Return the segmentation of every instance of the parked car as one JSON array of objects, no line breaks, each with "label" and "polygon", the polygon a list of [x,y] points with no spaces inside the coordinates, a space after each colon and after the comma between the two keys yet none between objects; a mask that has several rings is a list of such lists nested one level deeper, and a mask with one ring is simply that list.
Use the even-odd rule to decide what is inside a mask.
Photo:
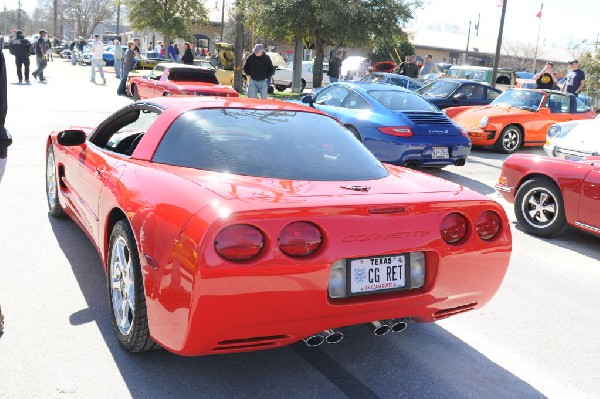
[{"label": "parked car", "polygon": [[96,127],[52,131],[46,142],[46,197],[52,217],[69,216],[87,233],[99,254],[106,276],[107,311],[117,340],[128,352],[143,352],[161,346],[174,353],[189,356],[265,350],[304,340],[308,346],[341,341],[348,326],[365,326],[377,335],[402,330],[412,321],[431,322],[482,307],[491,300],[505,276],[511,253],[511,231],[505,212],[500,204],[461,185],[408,169],[383,165],[334,119],[304,106],[276,101],[220,97],[161,97],[131,104],[114,113]]},{"label": "parked car", "polygon": [[[277,69],[272,79],[272,85],[279,91],[283,91],[287,88],[292,88],[293,72],[293,64],[289,63],[285,69]],[[302,61],[302,91],[306,88],[311,89],[313,88],[313,61]],[[322,82],[324,86],[330,83],[329,78],[327,75],[328,68],[328,64],[324,64]]]},{"label": "parked car", "polygon": [[458,79],[438,79],[425,86],[424,86],[415,91],[429,102],[435,105],[440,109],[458,106],[479,106],[489,104],[503,92],[486,84],[470,80]]},{"label": "parked car", "polygon": [[528,233],[543,237],[551,237],[561,233],[568,225],[596,235],[600,234],[600,169],[600,156],[589,156],[580,161],[574,161],[527,154],[516,154],[507,158],[503,165],[502,170],[496,189],[508,201],[514,204],[514,211],[520,226]]},{"label": "parked car", "polygon": [[[114,65],[114,56],[115,46],[113,45],[107,45],[102,56],[106,64],[110,66]],[[123,54],[128,50],[128,47],[124,45],[121,45],[122,50]]]},{"label": "parked car", "polygon": [[571,121],[555,124],[549,127],[547,134],[546,141],[544,149],[549,156],[576,161],[592,155],[600,155],[600,120],[597,116],[595,119]]},{"label": "parked car", "polygon": [[213,96],[236,97],[240,95],[229,86],[220,85],[215,73],[215,69],[207,69],[200,67],[175,63],[160,63],[147,75],[143,77],[135,77],[130,79],[130,87],[131,95],[134,100],[151,98],[161,96],[179,96],[183,95],[196,96],[204,96],[209,95]]},{"label": "parked car", "polygon": [[449,108],[446,113],[458,124],[467,129],[473,145],[480,146],[493,146],[498,152],[507,153],[513,153],[522,146],[543,146],[546,141],[546,133],[551,124],[577,119],[594,119],[596,115],[591,109],[572,94],[546,90],[524,89],[509,89],[496,98],[490,105],[481,107],[463,107]]},{"label": "parked car", "polygon": [[471,144],[466,130],[454,123],[438,109],[415,93],[397,86],[363,82],[347,82],[343,81],[331,84],[314,95],[303,97],[303,102],[336,118],[343,124],[382,162],[413,167],[422,166],[442,167],[448,165],[463,166],[470,152]]},{"label": "parked car", "polygon": [[363,77],[360,81],[367,82],[387,84],[390,84],[405,88],[411,91],[415,91],[422,87],[422,83],[416,80],[406,76],[391,73],[377,72],[373,72]]},{"label": "parked car", "polygon": [[[468,79],[486,83],[490,85],[492,84],[492,73],[493,71],[491,67],[473,66],[457,66],[455,65],[450,67],[446,73],[446,77],[453,78]],[[500,88],[506,89],[512,87],[516,84],[516,80],[517,76],[516,72],[510,69],[499,68],[497,71],[496,85],[502,86]]]},{"label": "parked car", "polygon": [[142,77],[147,75],[160,63],[164,62],[164,60],[160,58],[143,58],[137,60],[133,69],[129,73],[127,78],[126,87],[128,93],[131,93],[130,86],[130,80],[135,77]]}]

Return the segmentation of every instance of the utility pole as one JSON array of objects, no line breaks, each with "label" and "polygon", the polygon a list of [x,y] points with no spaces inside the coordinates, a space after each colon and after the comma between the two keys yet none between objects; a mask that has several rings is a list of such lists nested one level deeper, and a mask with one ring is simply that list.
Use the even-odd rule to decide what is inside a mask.
[{"label": "utility pole", "polygon": [[17,30],[20,30],[21,28],[21,13],[22,1],[20,0],[17,1],[18,5],[17,22]]},{"label": "utility pole", "polygon": [[222,3],[222,7],[221,24],[220,41],[223,42],[224,38],[224,29],[225,19],[224,21],[225,15],[225,0],[223,0]]},{"label": "utility pole", "polygon": [[472,21],[469,21],[468,35],[467,44],[466,48],[465,55],[464,65],[467,65],[468,51],[469,51],[470,37],[471,27]]},{"label": "utility pole", "polygon": [[236,5],[235,26],[235,39],[234,50],[235,54],[234,75],[234,88],[238,93],[242,93],[242,72],[243,64],[242,66],[243,56],[243,40],[242,7],[238,1]]},{"label": "utility pole", "polygon": [[58,0],[54,0],[53,5],[53,15],[54,19],[53,30],[53,34],[55,38],[58,37]]},{"label": "utility pole", "polygon": [[495,56],[492,74],[492,80],[491,84],[494,88],[496,85],[496,81],[500,56],[500,51],[502,43],[503,30],[507,4],[508,0],[504,0],[502,4],[502,9],[498,36]]},{"label": "utility pole", "polygon": [[[118,38],[120,31],[120,0],[117,0],[116,3],[116,10],[117,14],[116,19],[116,35]],[[119,37],[119,41],[121,41]]]}]

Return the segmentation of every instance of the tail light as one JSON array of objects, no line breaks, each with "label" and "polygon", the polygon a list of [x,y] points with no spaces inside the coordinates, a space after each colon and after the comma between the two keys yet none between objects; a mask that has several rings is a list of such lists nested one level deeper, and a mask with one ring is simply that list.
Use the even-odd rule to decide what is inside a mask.
[{"label": "tail light", "polygon": [[461,134],[464,137],[468,138],[469,136],[468,131],[464,128],[460,128]]},{"label": "tail light", "polygon": [[248,260],[257,256],[264,246],[264,237],[261,231],[254,227],[249,225],[244,225],[243,224],[230,226],[222,230],[217,236],[214,243],[217,253],[222,257],[228,260],[237,261]]},{"label": "tail light", "polygon": [[442,220],[441,226],[441,236],[444,241],[450,244],[454,244],[458,243],[465,238],[468,232],[468,223],[465,217],[458,213],[451,213]]},{"label": "tail light", "polygon": [[500,230],[501,226],[501,220],[500,216],[496,213],[492,211],[484,211],[479,217],[476,224],[476,228],[478,236],[483,240],[486,241],[492,240],[497,235]]},{"label": "tail light", "polygon": [[307,222],[294,222],[285,226],[282,230],[279,236],[278,241],[281,251],[290,256],[297,257],[301,257],[310,255],[316,251],[322,244],[322,233],[314,224]]},{"label": "tail light", "polygon": [[378,130],[385,134],[393,136],[402,137],[410,137],[414,134],[411,128],[407,126],[398,126],[394,127],[378,127]]}]

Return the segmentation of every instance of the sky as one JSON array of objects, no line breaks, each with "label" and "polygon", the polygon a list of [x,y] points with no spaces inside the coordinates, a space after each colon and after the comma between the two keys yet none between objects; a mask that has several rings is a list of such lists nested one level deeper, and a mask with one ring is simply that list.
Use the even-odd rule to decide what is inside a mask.
[{"label": "sky", "polygon": [[[535,44],[539,26],[540,32],[540,45],[563,47],[587,40],[589,42],[597,41],[600,28],[598,21],[600,14],[600,0],[507,0],[507,9],[505,19],[503,39]],[[479,35],[488,38],[497,38],[502,8],[498,6],[499,0],[422,0],[423,6],[416,14],[410,25],[411,28],[426,28],[430,25],[445,24],[457,25],[466,36],[469,25],[469,20],[473,21],[472,32],[480,12],[480,24]],[[541,23],[536,16],[543,2]]]}]

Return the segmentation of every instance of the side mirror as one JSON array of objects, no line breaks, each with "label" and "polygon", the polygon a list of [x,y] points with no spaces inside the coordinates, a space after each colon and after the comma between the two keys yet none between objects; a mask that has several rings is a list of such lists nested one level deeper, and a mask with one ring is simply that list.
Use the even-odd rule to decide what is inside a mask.
[{"label": "side mirror", "polygon": [[84,131],[80,130],[64,130],[57,135],[57,140],[60,145],[65,146],[78,146],[84,144],[86,140],[86,135]]},{"label": "side mirror", "polygon": [[314,100],[311,95],[307,95],[303,97],[302,96],[301,102],[309,105],[312,106],[314,102]]},{"label": "side mirror", "polygon": [[463,101],[467,99],[467,98],[466,94],[462,93],[457,93],[459,94],[455,94],[452,98],[455,100],[459,101]]}]

